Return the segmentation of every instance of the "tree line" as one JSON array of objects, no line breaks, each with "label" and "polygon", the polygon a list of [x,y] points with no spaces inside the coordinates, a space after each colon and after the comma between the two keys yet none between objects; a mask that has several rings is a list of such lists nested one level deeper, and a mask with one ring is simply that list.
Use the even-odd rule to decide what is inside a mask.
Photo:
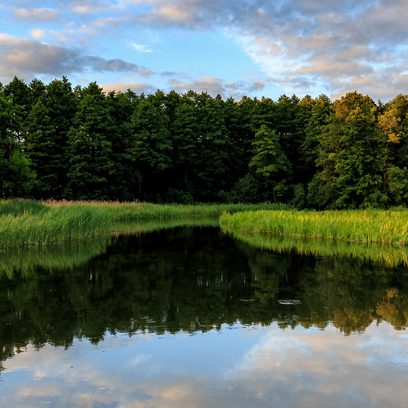
[{"label": "tree line", "polygon": [[300,98],[283,96],[278,99],[244,97],[238,101],[190,91],[184,94],[158,91],[152,95],[137,94],[131,91],[106,93],[94,82],[85,87],[73,87],[66,76],[46,84],[36,78],[28,84],[16,77],[10,82],[0,86],[0,195],[5,198],[18,197],[41,199],[104,200],[136,200],[158,202],[255,202],[266,201],[287,203],[298,208],[358,208],[406,205],[408,200],[408,95],[400,95],[385,104],[375,102],[369,97],[353,91],[333,102],[326,96]]}]

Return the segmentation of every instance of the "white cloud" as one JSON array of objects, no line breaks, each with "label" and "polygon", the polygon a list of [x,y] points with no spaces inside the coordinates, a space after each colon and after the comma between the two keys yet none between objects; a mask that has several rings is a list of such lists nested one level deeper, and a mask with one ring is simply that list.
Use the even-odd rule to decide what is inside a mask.
[{"label": "white cloud", "polygon": [[30,33],[31,33],[31,37],[34,39],[40,39],[46,36],[45,35],[45,31],[39,28],[35,28],[33,29],[32,29]]},{"label": "white cloud", "polygon": [[15,8],[13,11],[14,16],[18,19],[22,20],[42,22],[52,22],[56,21],[59,17],[59,13],[57,10],[50,8]]},{"label": "white cloud", "polygon": [[152,51],[152,49],[148,46],[147,45],[138,43],[133,41],[131,44],[132,48],[136,51],[142,53],[151,53]]},{"label": "white cloud", "polygon": [[10,79],[13,75],[18,75],[24,78],[30,78],[39,74],[60,75],[65,75],[91,70],[99,72],[125,72],[144,75],[147,73],[145,69],[133,63],[119,59],[105,59],[97,56],[87,55],[75,49],[56,46],[47,43],[34,40],[21,38],[2,33],[0,33],[0,52],[2,56],[0,63],[0,77]]},{"label": "white cloud", "polygon": [[121,82],[106,84],[102,84],[101,86],[105,92],[113,92],[111,91],[120,92],[126,92],[128,89],[138,94],[143,93],[149,94],[155,91],[157,89],[152,85],[147,83]]},{"label": "white cloud", "polygon": [[[406,0],[368,0],[362,3],[349,0],[294,0],[280,1],[258,0],[171,0],[74,0],[70,2],[60,2],[61,10],[43,7],[43,1],[19,1],[8,9],[17,19],[26,21],[49,22],[64,21],[53,33],[54,43],[65,41],[71,49],[74,43],[79,47],[92,46],[108,34],[120,39],[123,33],[127,42],[134,36],[134,29],[141,30],[145,29],[160,30],[172,29],[212,31],[224,30],[262,70],[265,75],[288,94],[295,93],[301,96],[307,93],[319,94],[323,91],[331,95],[339,95],[354,88],[375,98],[389,99],[406,90],[405,68],[407,64],[408,9]],[[133,49],[140,53],[151,52],[150,41],[134,42]],[[218,85],[209,83],[213,89]]]},{"label": "white cloud", "polygon": [[238,99],[245,95],[251,94],[253,92],[261,90],[265,87],[265,83],[261,80],[245,81],[239,81],[235,82],[229,81],[225,81],[220,78],[212,77],[204,77],[192,79],[188,76],[184,77],[175,73],[162,73],[171,78],[168,80],[169,88],[181,93],[185,93],[191,90],[198,92],[205,92],[214,97],[218,95],[222,97],[231,97]]},{"label": "white cloud", "polygon": [[[149,7],[141,14],[135,14],[134,19],[140,24],[155,25],[162,28],[171,27],[208,30],[216,27],[225,28],[246,53],[256,62],[270,79],[284,88],[286,93],[296,93],[300,96],[307,93],[318,94],[324,91],[330,94],[337,94],[351,90],[351,84],[362,84],[361,78],[370,78],[370,83],[357,89],[374,97],[390,98],[401,92],[405,83],[402,79],[399,66],[406,65],[408,58],[399,51],[408,37],[408,9],[406,0],[370,0],[362,4],[347,0],[330,0],[323,2],[316,0],[290,0],[283,2],[272,2],[264,0],[243,1],[187,0],[174,0],[170,3],[164,0],[148,0],[133,2]],[[383,85],[384,79],[389,85]]]}]

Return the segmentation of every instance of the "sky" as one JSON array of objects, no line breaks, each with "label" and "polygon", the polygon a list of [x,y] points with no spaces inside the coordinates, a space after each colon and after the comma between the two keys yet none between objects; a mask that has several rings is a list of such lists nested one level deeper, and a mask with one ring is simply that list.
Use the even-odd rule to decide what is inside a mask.
[{"label": "sky", "polygon": [[238,99],[245,95],[277,99],[282,94],[300,96],[325,94],[335,99],[349,91],[356,90],[377,100],[386,101],[401,93],[408,93],[408,0],[367,0],[360,2],[353,0],[232,0],[8,0],[0,3],[0,81],[7,84],[15,75],[28,82],[36,77],[46,82],[66,75],[74,85],[85,86],[94,80],[107,91],[131,89],[139,93],[150,93],[158,89],[185,92],[191,90]]}]

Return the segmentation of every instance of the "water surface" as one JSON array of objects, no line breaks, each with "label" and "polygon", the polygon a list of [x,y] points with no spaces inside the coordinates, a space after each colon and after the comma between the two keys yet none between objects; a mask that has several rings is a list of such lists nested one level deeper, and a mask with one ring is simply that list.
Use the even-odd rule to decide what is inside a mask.
[{"label": "water surface", "polygon": [[406,381],[408,377],[408,272],[405,266],[389,266],[356,258],[302,255],[294,251],[278,252],[257,249],[223,234],[216,228],[176,228],[169,230],[75,244],[69,246],[0,254],[0,406],[15,407],[302,407],[395,407],[408,405]]}]

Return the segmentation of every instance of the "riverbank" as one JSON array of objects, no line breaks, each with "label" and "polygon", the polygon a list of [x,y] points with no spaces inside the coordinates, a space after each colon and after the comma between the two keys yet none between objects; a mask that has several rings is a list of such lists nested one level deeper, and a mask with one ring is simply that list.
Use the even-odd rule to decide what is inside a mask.
[{"label": "riverbank", "polygon": [[408,246],[408,210],[358,210],[336,211],[294,211],[288,210],[262,211],[244,211],[236,214],[224,213],[220,218],[220,226],[225,231],[236,235],[259,236],[277,236],[306,239],[340,241],[354,243],[374,244]]},{"label": "riverbank", "polygon": [[188,205],[169,204],[165,205],[135,202],[129,203],[107,202],[85,202],[53,201],[43,202],[28,200],[2,200],[0,204],[0,247],[9,247],[53,244],[93,236],[98,236],[115,233],[128,232],[129,226],[136,223],[178,221],[184,224],[188,222],[196,224],[202,220],[205,225],[210,220],[217,221],[219,216],[224,212],[233,213],[248,210],[275,209],[280,207],[272,204],[210,204]]}]

